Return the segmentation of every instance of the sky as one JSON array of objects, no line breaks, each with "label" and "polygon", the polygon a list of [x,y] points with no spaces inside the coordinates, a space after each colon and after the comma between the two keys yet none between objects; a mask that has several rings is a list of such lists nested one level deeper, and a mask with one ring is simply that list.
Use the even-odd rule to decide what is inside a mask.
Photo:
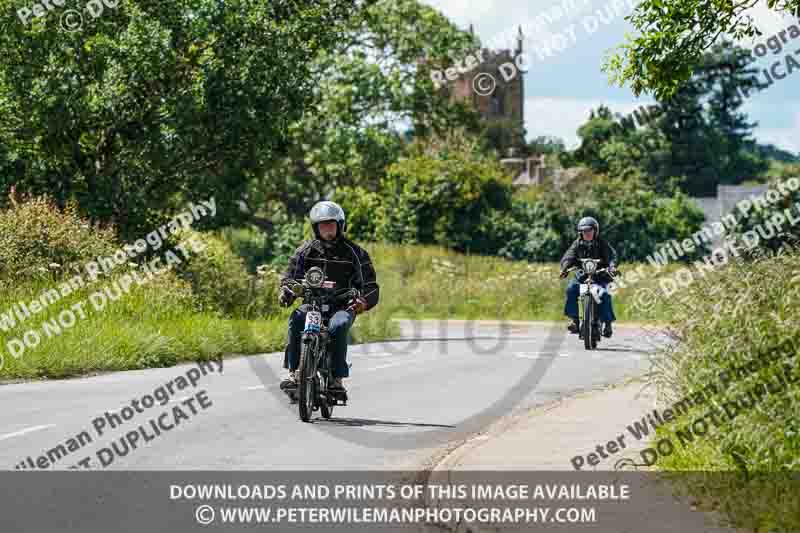
[{"label": "sky", "polygon": [[[521,0],[420,0],[441,12],[457,26],[466,30],[471,23],[484,46],[494,49],[511,47],[519,26],[523,26],[524,49],[529,59],[528,71],[525,75],[525,125],[529,139],[542,135],[552,135],[562,138],[570,150],[580,144],[575,130],[588,119],[590,110],[604,103],[614,112],[627,114],[640,106],[654,103],[653,97],[643,93],[638,99],[627,85],[621,88],[610,84],[608,77],[601,69],[605,56],[625,42],[625,34],[635,34],[633,26],[623,19],[633,11],[638,0],[538,0],[534,2]],[[752,134],[760,143],[770,143],[800,155],[800,69],[794,71],[767,89],[751,95],[741,108],[756,125]],[[800,26],[798,20],[775,13],[766,7],[766,0],[748,12],[764,35],[760,38],[737,41],[741,46],[750,49],[793,24]],[[767,69],[777,61],[781,62],[777,73],[786,72],[785,54],[789,53],[800,62],[800,38],[790,39],[786,33],[787,42],[778,54],[769,49],[756,65]]]}]

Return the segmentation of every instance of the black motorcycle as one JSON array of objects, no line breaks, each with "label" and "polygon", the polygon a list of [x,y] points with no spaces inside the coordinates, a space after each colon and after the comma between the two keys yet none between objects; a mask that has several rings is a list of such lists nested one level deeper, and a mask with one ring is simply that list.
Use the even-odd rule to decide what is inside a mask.
[{"label": "black motorcycle", "polygon": [[[599,315],[599,306],[602,296],[608,291],[594,280],[598,274],[605,273],[613,278],[607,268],[597,269],[599,260],[588,258],[586,259],[578,259],[581,263],[581,267],[570,267],[566,272],[576,270],[576,278],[578,282],[585,274],[586,278],[580,285],[579,300],[579,338],[583,339],[586,350],[595,349],[601,338]],[[620,271],[616,271],[617,276]]]},{"label": "black motorcycle", "polygon": [[323,418],[330,419],[335,405],[347,405],[346,391],[329,388],[333,381],[333,357],[329,331],[329,322],[332,315],[341,305],[359,296],[359,291],[354,288],[336,289],[334,281],[325,279],[325,273],[318,267],[313,267],[307,271],[304,281],[287,284],[295,296],[303,299],[310,307],[306,315],[304,330],[302,334],[300,359],[297,371],[297,389],[285,389],[290,398],[298,403],[300,419],[305,422],[309,422],[312,412],[319,410]]}]

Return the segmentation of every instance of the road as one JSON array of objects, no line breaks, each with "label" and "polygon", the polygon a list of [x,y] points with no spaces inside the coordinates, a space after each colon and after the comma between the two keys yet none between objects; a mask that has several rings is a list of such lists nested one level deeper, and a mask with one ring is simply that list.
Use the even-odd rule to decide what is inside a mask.
[{"label": "road", "polygon": [[[643,373],[648,369],[647,355],[665,339],[635,327],[618,326],[612,339],[602,341],[600,351],[586,352],[576,336],[566,334],[564,324],[467,322],[401,321],[404,339],[349,347],[352,379],[344,381],[350,393],[350,405],[336,408],[330,422],[317,417],[311,424],[300,422],[296,409],[276,387],[284,375],[282,353],[225,359],[221,370],[201,375],[196,365],[188,364],[170,368],[120,372],[69,380],[33,382],[0,386],[0,465],[7,470],[45,456],[48,469],[64,469],[81,463],[95,469],[152,470],[396,470],[417,468],[435,461],[437,454],[508,413]],[[112,430],[104,412],[118,412],[169,382],[174,385],[169,403],[145,408],[138,402],[139,412]],[[118,441],[141,426],[145,428],[132,450]],[[178,390],[177,376],[196,374],[196,386]],[[155,436],[156,420],[162,412],[166,429]],[[103,418],[102,436],[94,426]],[[172,408],[176,407],[187,416],[176,417]],[[64,451],[47,453],[62,443]]]}]

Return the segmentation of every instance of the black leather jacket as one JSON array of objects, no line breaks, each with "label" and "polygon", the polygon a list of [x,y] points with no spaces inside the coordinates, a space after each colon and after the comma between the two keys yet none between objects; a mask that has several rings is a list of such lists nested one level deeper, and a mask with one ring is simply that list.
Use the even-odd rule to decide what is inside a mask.
[{"label": "black leather jacket", "polygon": [[342,237],[329,247],[325,246],[317,239],[305,241],[295,252],[289,261],[289,265],[283,274],[280,285],[285,286],[291,279],[300,280],[304,277],[307,270],[315,266],[319,267],[326,273],[326,278],[334,280],[337,288],[353,287],[359,289],[367,304],[365,310],[371,309],[379,302],[379,287],[373,265],[367,252],[353,242]]},{"label": "black leather jacket", "polygon": [[[578,259],[591,258],[600,260],[599,268],[603,268],[608,267],[610,263],[617,264],[617,254],[613,247],[606,241],[602,238],[598,236],[591,241],[585,241],[580,237],[577,238],[563,256],[560,263],[562,272],[563,271],[573,266],[580,266]],[[611,281],[611,277],[603,272],[595,277],[598,281]]]}]

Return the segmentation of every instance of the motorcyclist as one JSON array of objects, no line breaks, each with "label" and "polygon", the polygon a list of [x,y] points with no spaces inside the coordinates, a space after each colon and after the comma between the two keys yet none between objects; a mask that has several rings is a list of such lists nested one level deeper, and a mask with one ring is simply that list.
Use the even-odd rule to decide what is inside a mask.
[{"label": "motorcyclist", "polygon": [[[594,276],[594,280],[601,286],[606,287],[616,273],[617,257],[616,251],[609,243],[599,236],[600,230],[598,221],[592,217],[584,217],[579,221],[577,228],[579,236],[561,258],[561,279],[567,276],[567,269],[573,266],[580,266],[580,259],[591,258],[599,260],[598,269],[607,267],[611,275],[601,273]],[[572,333],[579,333],[579,325],[578,300],[581,282],[585,281],[585,273],[580,279],[571,281],[568,285],[566,291],[565,315],[573,320],[567,328]],[[611,323],[615,320],[610,293],[604,292],[599,307],[599,319],[605,324],[602,333],[604,337],[611,337],[612,333]]]},{"label": "motorcyclist", "polygon": [[[346,359],[348,333],[357,315],[374,307],[379,301],[379,288],[371,259],[366,251],[345,237],[346,223],[344,210],[336,203],[322,200],[314,205],[309,214],[315,238],[302,243],[290,259],[279,285],[279,301],[282,306],[290,306],[296,297],[288,286],[292,280],[298,281],[304,278],[306,270],[316,266],[322,269],[327,279],[335,281],[337,288],[353,287],[359,289],[361,297],[341,305],[339,309],[334,309],[329,322],[330,341],[333,347],[333,382],[330,388],[345,391],[341,379],[349,376],[349,368]],[[288,345],[284,365],[289,371],[287,379],[281,382],[281,389],[296,388],[297,382],[296,371],[299,365],[300,344],[308,306],[304,304],[295,309],[289,318]]]}]

